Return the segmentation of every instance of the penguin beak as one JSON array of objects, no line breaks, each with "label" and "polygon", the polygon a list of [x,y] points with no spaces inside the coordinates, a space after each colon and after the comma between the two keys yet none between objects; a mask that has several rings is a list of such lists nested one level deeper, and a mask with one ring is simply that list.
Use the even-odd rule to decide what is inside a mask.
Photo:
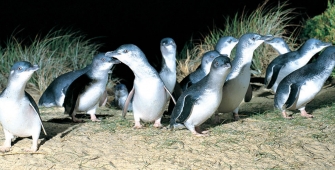
[{"label": "penguin beak", "polygon": [[332,45],[332,43],[322,43],[321,46],[323,46],[327,47]]},{"label": "penguin beak", "polygon": [[38,65],[34,65],[28,69],[26,70],[29,71],[35,71],[39,69],[39,66]]},{"label": "penguin beak", "polygon": [[111,61],[110,62],[114,64],[118,64],[122,62],[117,59],[112,57]]},{"label": "penguin beak", "polygon": [[266,35],[261,36],[260,40],[264,40],[265,41],[270,40],[274,38],[274,36],[270,34]]},{"label": "penguin beak", "polygon": [[106,52],[105,55],[107,57],[111,57],[112,58],[112,62],[115,64],[118,64],[122,62],[115,57],[116,55],[117,57],[118,53],[114,51],[109,51],[111,52]]}]

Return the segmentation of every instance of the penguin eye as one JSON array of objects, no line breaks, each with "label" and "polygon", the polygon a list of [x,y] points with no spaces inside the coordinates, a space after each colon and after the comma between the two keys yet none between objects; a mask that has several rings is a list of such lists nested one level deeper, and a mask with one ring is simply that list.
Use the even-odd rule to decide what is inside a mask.
[{"label": "penguin eye", "polygon": [[122,51],[124,52],[122,53],[128,53],[128,50],[126,49]]},{"label": "penguin eye", "polygon": [[257,38],[253,37],[252,40],[255,40]]},{"label": "penguin eye", "polygon": [[105,58],[100,59],[103,61],[105,61]]},{"label": "penguin eye", "polygon": [[22,68],[20,67],[18,67],[18,70],[22,70]]}]

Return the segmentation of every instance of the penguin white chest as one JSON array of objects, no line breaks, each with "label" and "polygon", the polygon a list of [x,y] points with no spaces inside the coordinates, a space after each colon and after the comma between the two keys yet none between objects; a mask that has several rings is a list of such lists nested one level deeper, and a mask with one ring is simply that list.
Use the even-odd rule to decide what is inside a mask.
[{"label": "penguin white chest", "polygon": [[305,107],[305,105],[314,99],[314,98],[321,89],[323,85],[323,81],[316,81],[308,80],[310,81],[305,81],[307,82],[303,85],[301,87],[298,98],[296,102],[290,109],[300,109],[301,107]]},{"label": "penguin white chest", "polygon": [[33,133],[37,131],[39,132],[41,127],[38,115],[36,114],[34,109],[30,106],[30,102],[26,99],[22,99],[18,101],[13,101],[13,99],[4,98],[0,98],[0,120],[3,127],[5,129],[12,133],[13,135],[23,137],[32,136]]},{"label": "penguin white chest", "polygon": [[210,91],[208,90],[204,92],[194,105],[193,108],[191,115],[186,121],[185,123],[190,124],[194,124],[192,125],[198,126],[205,122],[208,118],[214,114],[218,107],[221,102],[222,96],[222,92],[221,90],[217,91]]},{"label": "penguin white chest", "polygon": [[164,85],[162,81],[160,79],[152,78],[141,80],[135,78],[134,85],[135,91],[133,99],[133,112],[134,116],[139,117],[141,120],[146,121],[153,121],[161,117],[163,113],[167,100],[167,96],[164,89]]},{"label": "penguin white chest", "polygon": [[86,87],[85,92],[79,95],[77,101],[77,107],[76,111],[86,111],[91,109],[98,104],[99,100],[103,93],[105,89],[105,84],[99,84],[97,85],[93,85]]}]

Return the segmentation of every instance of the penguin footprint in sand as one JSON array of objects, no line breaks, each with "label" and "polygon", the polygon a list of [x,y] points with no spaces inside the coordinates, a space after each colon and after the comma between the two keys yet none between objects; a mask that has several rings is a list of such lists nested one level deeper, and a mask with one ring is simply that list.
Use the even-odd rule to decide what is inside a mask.
[{"label": "penguin footprint in sand", "polygon": [[45,134],[46,134],[40,117],[39,110],[38,106],[30,95],[25,91],[25,87],[28,81],[34,72],[40,68],[36,65],[32,65],[31,63],[25,61],[21,61],[15,63],[12,67],[9,75],[7,87],[1,92],[0,97],[0,121],[2,125],[4,132],[5,136],[5,140],[4,145],[0,147],[0,151],[4,152],[9,150],[11,146],[11,140],[14,136],[23,137],[27,137],[32,136],[32,145],[30,149],[26,150],[34,152],[38,150],[38,140],[40,133],[42,127]]}]

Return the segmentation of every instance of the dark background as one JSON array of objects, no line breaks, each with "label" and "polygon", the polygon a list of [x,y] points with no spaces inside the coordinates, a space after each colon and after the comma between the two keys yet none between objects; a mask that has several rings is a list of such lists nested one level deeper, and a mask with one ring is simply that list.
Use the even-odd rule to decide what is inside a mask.
[{"label": "dark background", "polygon": [[[126,43],[130,43],[135,44],[141,48],[149,59],[155,56],[160,56],[159,45],[161,39],[167,37],[173,38],[176,42],[178,51],[192,38],[196,40],[201,39],[202,35],[206,35],[209,31],[214,26],[224,29],[224,17],[230,16],[234,16],[237,12],[242,13],[243,9],[246,11],[253,11],[258,6],[264,2],[264,0],[169,0],[162,1],[158,0],[108,0],[104,1],[100,0],[60,0],[54,1],[38,0],[32,1],[2,0],[0,3],[0,38],[1,46],[5,47],[4,43],[14,32],[17,38],[25,38],[29,36],[33,38],[37,35],[43,35],[52,29],[71,28],[74,30],[80,31],[89,38],[95,38],[94,42],[105,44],[99,51],[104,52],[114,50],[119,46]],[[292,22],[299,23],[304,19],[323,13],[327,6],[327,0],[317,0],[293,1],[287,1],[289,8],[296,8],[295,12],[301,14]],[[266,5],[273,6],[285,2],[278,0],[270,0]]]}]

